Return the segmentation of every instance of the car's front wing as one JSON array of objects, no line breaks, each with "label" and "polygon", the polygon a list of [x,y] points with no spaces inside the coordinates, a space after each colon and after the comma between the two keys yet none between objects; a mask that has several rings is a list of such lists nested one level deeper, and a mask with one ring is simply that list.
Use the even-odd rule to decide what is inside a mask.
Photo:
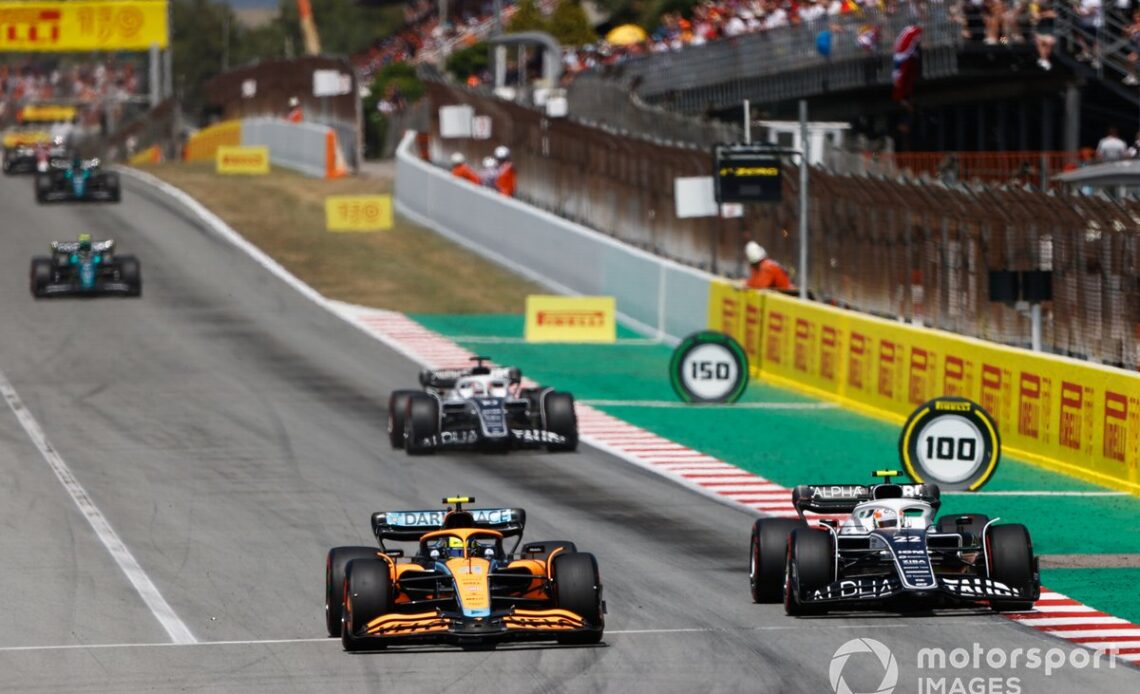
[{"label": "car's front wing", "polygon": [[936,576],[936,586],[929,589],[907,588],[895,575],[884,575],[840,579],[822,588],[814,590],[800,590],[800,602],[810,604],[844,604],[852,606],[879,602],[906,595],[918,598],[947,601],[953,603],[971,603],[993,600],[1038,600],[1041,591],[1037,587],[1028,594],[998,581],[976,576]]},{"label": "car's front wing", "polygon": [[135,289],[132,285],[119,281],[99,281],[91,288],[84,288],[77,283],[67,282],[56,282],[46,285],[42,290],[42,296],[98,295],[130,295]]},{"label": "car's front wing", "polygon": [[455,643],[518,640],[550,640],[569,635],[597,631],[575,613],[560,609],[515,609],[485,617],[467,617],[437,611],[408,614],[394,613],[380,616],[367,624],[357,636],[363,638],[375,637],[389,641],[426,641]]},{"label": "car's front wing", "polygon": [[507,435],[502,437],[486,437],[476,428],[449,430],[421,439],[420,446],[427,448],[467,448],[483,446],[508,446],[514,448],[535,448],[553,444],[557,445],[566,443],[565,437],[550,431],[534,428],[516,428],[509,428]]}]

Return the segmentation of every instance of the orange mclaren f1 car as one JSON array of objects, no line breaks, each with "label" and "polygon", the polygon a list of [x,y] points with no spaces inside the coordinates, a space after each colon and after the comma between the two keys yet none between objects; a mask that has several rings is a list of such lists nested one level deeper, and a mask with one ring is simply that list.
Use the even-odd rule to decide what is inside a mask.
[{"label": "orange mclaren f1 car", "polygon": [[[602,640],[605,610],[596,558],[592,554],[578,552],[570,541],[522,542],[526,511],[516,508],[463,508],[475,499],[455,496],[443,500],[448,509],[378,512],[372,515],[372,528],[380,547],[336,547],[329,551],[326,564],[326,615],[328,635],[341,638],[346,651],[378,650],[397,643],[436,642],[477,645],[509,640],[553,640],[567,644],[593,644]],[[419,542],[414,556],[405,558],[403,550],[386,547],[387,542]],[[516,538],[510,550],[504,549],[504,539]]]}]

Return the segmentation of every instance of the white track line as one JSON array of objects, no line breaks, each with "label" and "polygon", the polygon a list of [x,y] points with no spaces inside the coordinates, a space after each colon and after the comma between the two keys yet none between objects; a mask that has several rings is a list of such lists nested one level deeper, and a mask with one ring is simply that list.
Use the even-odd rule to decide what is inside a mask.
[{"label": "white track line", "polygon": [[0,392],[35,446],[111,556],[155,617],[166,631],[174,644],[184,645],[198,643],[189,628],[177,615],[100,511],[59,454],[51,445],[39,424],[21,400],[3,371],[0,371]]},{"label": "white track line", "polygon": [[831,402],[748,402],[729,404],[708,404],[688,403],[677,401],[639,400],[616,400],[592,399],[579,401],[583,404],[602,407],[628,407],[669,409],[676,408],[681,408],[697,410],[746,409],[779,410],[817,410],[838,408],[838,404]]},{"label": "white track line", "polygon": [[944,496],[950,495],[969,496],[1006,496],[1010,497],[1031,496],[1081,497],[1113,497],[1128,496],[1129,492],[1117,491],[1053,491],[1049,490],[1037,491],[1026,490],[1028,491],[944,491],[940,493]]}]

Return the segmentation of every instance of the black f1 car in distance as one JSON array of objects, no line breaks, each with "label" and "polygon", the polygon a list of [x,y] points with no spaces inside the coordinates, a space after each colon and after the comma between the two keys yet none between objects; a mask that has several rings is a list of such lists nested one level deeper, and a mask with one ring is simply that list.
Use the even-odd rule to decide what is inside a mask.
[{"label": "black f1 car in distance", "polygon": [[[475,498],[453,497],[444,499],[448,509],[374,512],[371,526],[380,547],[335,547],[328,552],[326,563],[326,617],[328,636],[341,638],[345,650],[379,650],[393,644],[425,641],[475,645],[511,640],[553,640],[567,644],[596,644],[603,638],[605,606],[597,561],[593,554],[578,552],[574,543],[566,540],[521,543],[527,513],[520,508],[463,508]],[[417,542],[415,554],[406,558],[402,550],[385,545],[390,542]],[[516,539],[509,549],[503,546],[511,537]]]},{"label": "black f1 car in distance", "polygon": [[48,171],[36,172],[35,185],[36,200],[41,203],[76,201],[107,202],[118,203],[121,199],[120,179],[117,173],[105,171],[101,168],[99,158],[84,160],[77,157],[71,162],[51,162]]},{"label": "black f1 car in distance", "polygon": [[426,453],[442,448],[478,448],[501,449],[545,447],[551,451],[574,451],[578,441],[577,422],[572,395],[544,387],[521,388],[521,371],[514,367],[492,367],[485,364],[489,357],[474,357],[475,366],[457,369],[425,370],[420,373],[421,390],[396,390],[389,397],[388,434],[393,448],[403,448],[410,454]]},{"label": "black f1 car in distance", "polygon": [[107,294],[134,297],[140,296],[142,287],[141,268],[138,260],[132,255],[116,255],[113,240],[93,242],[90,235],[83,234],[75,241],[58,241],[50,243],[51,256],[37,256],[32,259],[30,269],[30,287],[32,295],[37,298],[66,295],[86,295],[90,296]]},{"label": "black f1 car in distance", "polygon": [[[1031,608],[1040,595],[1039,571],[1028,530],[1021,524],[1000,524],[979,513],[934,518],[941,504],[937,485],[892,484],[889,478],[902,474],[895,471],[878,471],[875,476],[887,478],[885,483],[870,485],[798,485],[793,491],[793,503],[801,517],[797,519],[761,518],[753,524],[750,552],[750,581],[754,602],[783,602],[788,615],[818,614],[833,610],[930,608],[987,605],[995,611],[1023,611]],[[818,527],[810,527],[803,512],[851,515],[842,521],[821,520]]]}]

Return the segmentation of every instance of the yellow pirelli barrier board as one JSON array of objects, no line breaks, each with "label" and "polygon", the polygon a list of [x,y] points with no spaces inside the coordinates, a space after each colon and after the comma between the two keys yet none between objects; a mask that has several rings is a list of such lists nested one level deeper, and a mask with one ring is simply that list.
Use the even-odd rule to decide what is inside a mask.
[{"label": "yellow pirelli barrier board", "polygon": [[368,195],[364,196],[330,196],[325,199],[326,215],[326,227],[328,231],[341,232],[372,232],[392,229],[393,224],[393,213],[390,195]]},{"label": "yellow pirelli barrier board", "polygon": [[268,146],[219,146],[216,151],[216,172],[220,174],[233,174],[256,175],[267,174],[270,169],[270,159]]},{"label": "yellow pirelli barrier board", "polygon": [[525,337],[528,342],[614,342],[616,338],[615,301],[613,297],[593,296],[572,297],[552,295],[529,295],[526,302],[526,320]]},{"label": "yellow pirelli barrier board", "polygon": [[167,0],[70,0],[66,2],[21,1],[17,2],[0,2],[0,52],[58,52],[116,50],[148,50],[152,45],[164,50],[168,45]]},{"label": "yellow pirelli barrier board", "polygon": [[744,347],[753,375],[759,375],[761,361],[759,353],[760,334],[764,294],[753,290],[738,288],[727,282],[717,280],[710,283],[709,302],[709,328],[730,335]]},{"label": "yellow pirelli barrier board", "polygon": [[[1032,352],[925,328],[911,326],[768,292],[756,294],[761,300],[762,321],[758,331],[745,332],[743,320],[736,323],[736,337],[751,355],[757,353],[763,376],[839,400],[852,407],[901,422],[914,408],[931,399],[942,395],[966,397],[982,405],[996,419],[1005,450],[1041,465],[1115,488],[1140,494],[1140,374]],[[710,326],[717,329],[727,321],[723,294],[720,315],[710,310]]]},{"label": "yellow pirelli barrier board", "polygon": [[236,147],[241,145],[241,122],[237,120],[219,122],[194,133],[188,138],[183,150],[183,160],[189,162],[204,162],[215,161],[218,148],[224,146]]}]

